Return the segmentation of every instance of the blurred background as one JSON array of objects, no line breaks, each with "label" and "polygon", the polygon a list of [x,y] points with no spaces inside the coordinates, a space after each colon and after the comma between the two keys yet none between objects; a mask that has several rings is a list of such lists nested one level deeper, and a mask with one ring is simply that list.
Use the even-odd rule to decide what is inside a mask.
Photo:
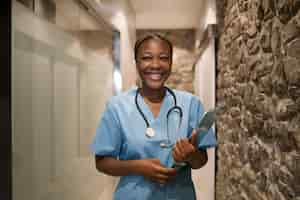
[{"label": "blurred background", "polygon": [[[169,38],[174,44],[174,63],[172,76],[167,84],[171,87],[190,91],[199,95],[207,109],[213,107],[215,102],[215,55],[213,34],[207,34],[207,25],[216,23],[215,8],[214,2],[191,0],[187,1],[173,0],[165,1],[123,0],[14,0],[12,4],[12,87],[13,139],[13,200],[52,200],[57,199],[74,200],[90,199],[101,200],[111,199],[113,191],[118,179],[110,177],[96,171],[94,163],[94,158],[89,149],[97,125],[108,98],[135,85],[138,79],[133,58],[133,46],[136,38],[147,32],[159,32]],[[214,150],[211,148],[209,162],[202,170],[194,171],[193,175],[198,193],[204,199],[214,199]]]},{"label": "blurred background", "polygon": [[216,154],[214,149],[209,149],[209,162],[202,169],[192,171],[198,200],[300,200],[300,84],[300,0],[163,0],[12,0],[12,103],[12,142],[13,200],[52,200],[56,199],[73,200],[107,200],[111,198],[118,179],[110,177],[96,171],[93,156],[88,149],[95,132],[95,129],[108,98],[132,87],[138,83],[133,54],[133,46],[136,38],[148,32],[158,32],[169,38],[174,44],[173,71],[168,83],[170,87],[189,91],[199,96],[206,110],[214,107],[219,104],[225,104],[225,108],[219,113],[216,130],[219,145]]}]

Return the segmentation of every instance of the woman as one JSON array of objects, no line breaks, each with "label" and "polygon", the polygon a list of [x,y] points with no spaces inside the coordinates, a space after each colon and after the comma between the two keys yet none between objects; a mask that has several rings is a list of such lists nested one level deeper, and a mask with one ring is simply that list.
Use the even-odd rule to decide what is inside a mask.
[{"label": "woman", "polygon": [[[172,58],[172,44],[165,38],[156,34],[152,34],[144,37],[136,42],[135,47],[135,54],[136,66],[142,82],[141,88],[133,89],[111,98],[108,104],[97,129],[95,137],[91,147],[96,156],[96,168],[102,172],[114,176],[122,176],[114,194],[114,200],[141,200],[180,199],[191,200],[196,199],[193,183],[191,177],[191,169],[197,169],[202,167],[207,161],[207,154],[205,149],[199,149],[197,144],[195,144],[196,135],[193,131],[197,124],[203,113],[203,108],[199,100],[191,94],[186,92],[168,89],[164,85],[171,72]],[[171,154],[176,162],[185,162],[189,166],[179,170],[169,167],[168,168],[170,156]],[[181,127],[176,131],[169,132],[175,127]],[[169,142],[174,143],[173,148],[169,148]],[[208,136],[214,138],[212,131]],[[173,120],[172,116],[179,116]]]}]

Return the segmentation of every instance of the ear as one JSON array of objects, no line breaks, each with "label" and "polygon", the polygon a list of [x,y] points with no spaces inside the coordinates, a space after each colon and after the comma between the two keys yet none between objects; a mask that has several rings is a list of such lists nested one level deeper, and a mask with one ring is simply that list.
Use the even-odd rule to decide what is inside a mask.
[{"label": "ear", "polygon": [[142,81],[138,73],[137,72],[136,84],[138,87],[142,87]]}]

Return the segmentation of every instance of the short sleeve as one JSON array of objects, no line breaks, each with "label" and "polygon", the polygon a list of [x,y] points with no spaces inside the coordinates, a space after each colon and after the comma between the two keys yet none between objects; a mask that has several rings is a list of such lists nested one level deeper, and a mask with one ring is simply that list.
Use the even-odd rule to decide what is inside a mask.
[{"label": "short sleeve", "polygon": [[95,136],[91,145],[90,146],[91,149],[94,154],[100,156],[108,156],[117,158],[119,156],[121,147],[122,140],[121,133],[120,123],[117,117],[117,114],[111,102],[107,102],[106,108],[102,115],[100,122],[97,127],[96,130]]},{"label": "short sleeve", "polygon": [[[202,104],[199,99],[194,96],[193,96],[191,101],[190,108],[189,130],[189,137],[191,136],[192,130],[196,128],[197,127],[200,120],[204,113],[204,108]],[[199,133],[202,134],[206,134],[200,141],[198,145],[199,150],[200,149],[204,149],[217,146],[217,143],[214,131],[214,128],[212,127],[205,133]]]},{"label": "short sleeve", "polygon": [[202,104],[199,99],[197,99],[194,95],[191,100],[189,112],[189,137],[193,129],[195,129],[197,127],[199,120],[203,114],[204,113],[204,109]]}]

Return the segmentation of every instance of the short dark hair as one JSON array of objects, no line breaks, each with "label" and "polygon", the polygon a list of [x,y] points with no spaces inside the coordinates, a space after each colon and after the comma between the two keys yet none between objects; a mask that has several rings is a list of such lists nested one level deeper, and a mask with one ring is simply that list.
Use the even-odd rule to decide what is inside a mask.
[{"label": "short dark hair", "polygon": [[147,40],[152,39],[158,39],[164,41],[168,44],[170,51],[170,55],[171,57],[170,58],[172,63],[173,48],[173,44],[165,37],[157,33],[150,33],[148,34],[147,34],[142,37],[135,42],[134,51],[134,56],[136,63],[137,61],[137,57],[138,51],[140,47],[143,43],[144,42]]}]

